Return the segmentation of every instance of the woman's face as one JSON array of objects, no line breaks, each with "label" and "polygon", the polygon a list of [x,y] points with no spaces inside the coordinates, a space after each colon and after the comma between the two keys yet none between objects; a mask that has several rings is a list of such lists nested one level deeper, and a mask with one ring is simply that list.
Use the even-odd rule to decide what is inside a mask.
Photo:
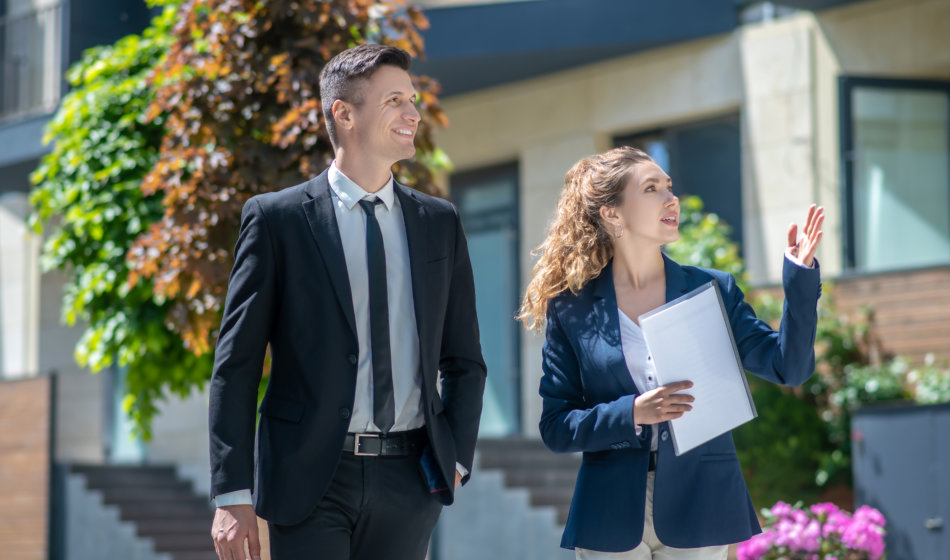
[{"label": "woman's face", "polygon": [[621,203],[619,207],[605,209],[604,216],[614,228],[611,232],[615,237],[618,223],[623,226],[623,236],[613,241],[621,243],[632,241],[661,245],[680,239],[678,229],[680,212],[679,199],[674,193],[671,178],[655,163],[650,161],[634,164],[628,173],[627,184],[624,189]]}]

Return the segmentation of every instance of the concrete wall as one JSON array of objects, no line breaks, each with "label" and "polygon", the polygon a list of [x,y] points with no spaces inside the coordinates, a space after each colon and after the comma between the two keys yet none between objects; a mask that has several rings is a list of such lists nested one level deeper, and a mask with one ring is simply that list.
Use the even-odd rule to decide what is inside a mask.
[{"label": "concrete wall", "polygon": [[[645,52],[539,78],[443,99],[451,126],[437,134],[438,143],[446,150],[459,172],[503,162],[519,160],[521,190],[521,277],[526,285],[533,261],[528,252],[542,241],[567,169],[581,157],[610,148],[612,137],[733,113],[741,114],[744,236],[744,249],[752,283],[779,283],[787,225],[802,221],[809,202],[826,206],[825,238],[819,254],[826,277],[840,274],[842,259],[837,97],[837,77],[842,74],[870,74],[895,77],[950,79],[950,3],[943,0],[880,0],[813,14],[805,12],[785,19],[743,27],[732,34]],[[536,397],[540,371],[540,337],[529,334],[522,339],[523,419],[525,435],[535,435],[541,401]]]},{"label": "concrete wall", "polygon": [[173,464],[177,466],[179,476],[191,481],[197,493],[204,495],[210,495],[210,464],[209,451],[207,390],[195,390],[190,396],[184,399],[172,397],[160,406],[160,411],[153,424],[153,440],[147,444],[147,453],[150,464]]},{"label": "concrete wall", "polygon": [[39,292],[39,238],[31,233],[26,224],[26,219],[30,211],[27,196],[23,193],[11,192],[0,195],[0,378],[16,378],[36,374],[39,360],[38,355],[39,326],[38,322]]}]

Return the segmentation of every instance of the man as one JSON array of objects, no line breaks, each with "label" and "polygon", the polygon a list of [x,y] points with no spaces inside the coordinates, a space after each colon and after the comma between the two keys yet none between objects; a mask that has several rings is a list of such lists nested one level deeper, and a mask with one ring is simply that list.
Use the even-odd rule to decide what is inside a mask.
[{"label": "man", "polygon": [[[420,120],[406,51],[379,45],[362,45],[342,52],[329,62],[319,76],[323,111],[336,158],[328,171],[301,185],[251,198],[245,206],[216,352],[210,395],[212,493],[217,507],[211,534],[221,560],[243,560],[245,540],[253,559],[260,555],[255,512],[269,522],[270,549],[273,560],[329,559],[422,560],[441,507],[453,501],[455,488],[467,479],[472,465],[486,371],[480,349],[471,266],[458,214],[453,205],[394,183],[391,165],[415,154],[414,135]],[[255,443],[255,405],[267,344],[272,364]]]}]

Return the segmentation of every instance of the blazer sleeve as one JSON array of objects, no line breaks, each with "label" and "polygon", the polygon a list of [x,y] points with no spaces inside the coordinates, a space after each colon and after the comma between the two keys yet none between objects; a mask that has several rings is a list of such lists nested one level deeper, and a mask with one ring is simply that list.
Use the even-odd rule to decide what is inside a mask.
[{"label": "blazer sleeve", "polygon": [[439,367],[441,372],[444,412],[452,433],[456,448],[456,461],[471,473],[482,406],[482,399],[486,378],[486,370],[481,351],[476,309],[473,273],[465,237],[457,211],[452,206],[455,231],[454,261],[451,273],[447,308],[443,324]]},{"label": "blazer sleeve", "polygon": [[737,347],[745,369],[762,378],[781,385],[796,386],[805,382],[815,370],[815,353],[814,349],[817,327],[817,304],[821,293],[820,272],[817,260],[813,269],[794,264],[786,258],[783,267],[783,284],[785,295],[781,324],[779,330],[775,331],[766,323],[757,317],[733,278],[729,275],[723,288],[724,302],[728,311]]},{"label": "blazer sleeve", "polygon": [[273,242],[260,202],[252,197],[244,206],[240,231],[235,250],[235,262],[231,273],[224,311],[215,352],[215,360],[209,395],[209,423],[212,497],[233,491],[254,488],[254,443],[257,400],[265,353],[273,320],[275,293],[275,270]]},{"label": "blazer sleeve", "polygon": [[649,441],[649,429],[645,426],[640,436],[636,436],[636,425],[633,414],[635,394],[623,396],[613,401],[591,405],[585,398],[578,359],[570,340],[561,324],[553,300],[549,305],[546,326],[546,336],[542,351],[542,377],[539,391],[543,401],[542,414],[539,426],[543,441],[552,451],[560,453],[581,452],[592,452],[615,449],[641,447],[643,440]]}]

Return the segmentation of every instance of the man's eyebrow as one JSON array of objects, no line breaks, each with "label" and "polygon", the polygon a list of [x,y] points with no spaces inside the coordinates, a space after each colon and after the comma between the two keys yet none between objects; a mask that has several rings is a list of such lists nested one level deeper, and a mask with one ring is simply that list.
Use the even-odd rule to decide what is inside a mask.
[{"label": "man's eyebrow", "polygon": [[[387,98],[393,95],[398,95],[402,96],[406,95],[404,91],[400,90],[392,90],[387,93],[382,97]],[[416,91],[412,91],[409,97],[418,97],[418,93]]]}]

